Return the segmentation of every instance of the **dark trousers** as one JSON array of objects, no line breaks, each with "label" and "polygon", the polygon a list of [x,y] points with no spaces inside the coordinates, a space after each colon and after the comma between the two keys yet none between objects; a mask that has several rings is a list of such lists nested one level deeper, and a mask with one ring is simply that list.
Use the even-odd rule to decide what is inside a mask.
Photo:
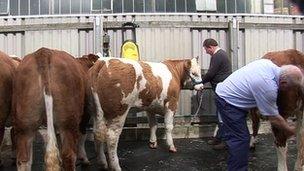
[{"label": "dark trousers", "polygon": [[241,109],[229,104],[224,100],[216,95],[216,100],[217,110],[218,110],[223,122],[221,127],[222,139],[226,142],[229,151],[229,155],[227,163],[228,167],[228,171],[244,171],[248,170],[249,147],[250,140],[250,136],[246,121],[246,118],[248,111]]},{"label": "dark trousers", "polygon": [[218,129],[216,133],[215,138],[219,140],[222,140],[222,133],[223,135],[222,130],[222,121],[221,117],[219,113],[219,111],[216,107],[216,113],[218,120],[218,124],[217,122],[218,126]]}]

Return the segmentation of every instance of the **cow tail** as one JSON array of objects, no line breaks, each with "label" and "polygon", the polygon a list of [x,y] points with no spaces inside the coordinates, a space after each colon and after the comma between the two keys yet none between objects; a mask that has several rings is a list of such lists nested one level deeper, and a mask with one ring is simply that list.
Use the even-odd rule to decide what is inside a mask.
[{"label": "cow tail", "polygon": [[60,169],[60,159],[55,132],[54,126],[53,115],[53,98],[51,95],[47,95],[45,89],[44,90],[44,94],[45,106],[47,118],[47,142],[45,156],[46,170],[48,171],[52,170],[53,171],[59,171]]},{"label": "cow tail", "polygon": [[47,132],[46,149],[44,158],[47,171],[59,171],[60,169],[60,158],[57,143],[54,125],[54,118],[53,107],[54,109],[53,100],[53,96],[52,96],[50,87],[51,79],[50,80],[51,75],[50,70],[51,72],[51,59],[52,55],[53,55],[51,50],[46,48],[42,48],[33,54],[36,56],[37,68],[37,69],[41,76],[42,85],[43,92],[43,96],[45,103],[45,107],[47,122]]}]

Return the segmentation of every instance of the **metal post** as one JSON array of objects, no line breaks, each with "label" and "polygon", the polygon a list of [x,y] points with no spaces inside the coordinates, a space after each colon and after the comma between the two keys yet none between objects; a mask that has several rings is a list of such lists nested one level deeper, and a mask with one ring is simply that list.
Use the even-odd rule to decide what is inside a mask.
[{"label": "metal post", "polygon": [[239,20],[238,22],[236,18],[231,18],[233,19],[229,21],[229,34],[230,42],[229,47],[230,45],[230,57],[232,64],[232,70],[234,71],[238,69],[238,49],[239,49],[238,45],[239,25]]},{"label": "metal post", "polygon": [[99,52],[102,52],[102,40],[103,30],[103,26],[102,17],[100,16],[96,16],[94,22],[94,52],[95,54]]}]

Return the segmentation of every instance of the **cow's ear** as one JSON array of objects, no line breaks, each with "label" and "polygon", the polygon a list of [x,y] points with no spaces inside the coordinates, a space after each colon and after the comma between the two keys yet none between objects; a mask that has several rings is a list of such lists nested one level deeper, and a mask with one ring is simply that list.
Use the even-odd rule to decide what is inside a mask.
[{"label": "cow's ear", "polygon": [[199,56],[195,56],[197,57],[194,57],[198,63],[199,60]]},{"label": "cow's ear", "polygon": [[186,60],[184,65],[185,69],[189,70],[191,67],[191,60]]},{"label": "cow's ear", "polygon": [[88,57],[88,59],[94,63],[98,60],[99,57],[97,55],[93,54],[89,54]]}]

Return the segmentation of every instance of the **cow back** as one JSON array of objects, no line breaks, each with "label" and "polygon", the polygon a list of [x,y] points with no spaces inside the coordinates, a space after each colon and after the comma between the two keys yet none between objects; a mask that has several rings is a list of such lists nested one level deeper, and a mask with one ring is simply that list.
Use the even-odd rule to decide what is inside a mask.
[{"label": "cow back", "polygon": [[65,52],[45,48],[41,48],[35,52],[24,57],[17,69],[14,87],[14,105],[16,106],[15,117],[16,126],[24,127],[31,126],[35,123],[37,127],[43,122],[45,122],[45,110],[43,98],[44,93],[53,97],[54,101],[54,120],[57,125],[62,125],[66,124],[74,127],[78,127],[80,117],[83,113],[85,90],[85,73],[83,69],[77,61],[72,56]]},{"label": "cow back", "polygon": [[304,54],[301,52],[297,50],[293,49],[287,49],[289,50],[280,51],[276,51],[267,53],[262,57],[268,59],[269,59],[274,63],[279,66],[291,64],[292,65],[301,66],[299,67],[304,68]]}]

